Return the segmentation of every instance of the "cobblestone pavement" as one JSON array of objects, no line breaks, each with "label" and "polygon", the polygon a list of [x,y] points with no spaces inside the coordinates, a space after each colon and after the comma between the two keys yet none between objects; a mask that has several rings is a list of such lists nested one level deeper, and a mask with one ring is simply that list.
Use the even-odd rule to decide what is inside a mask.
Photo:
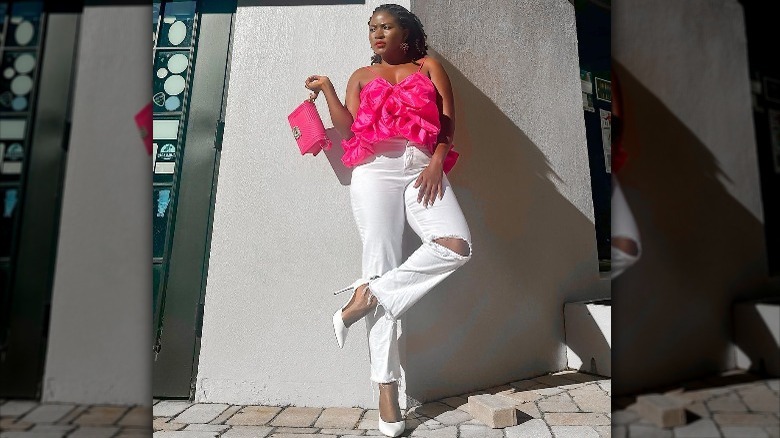
[{"label": "cobblestone pavement", "polygon": [[[594,438],[610,436],[611,381],[602,377],[569,371],[510,383],[502,386],[427,403],[409,410],[406,414],[407,429],[402,436],[433,438],[514,438],[557,437]],[[346,438],[380,435],[377,426],[378,411],[355,408],[312,408],[193,403],[182,401],[165,400],[154,402],[154,438],[235,438],[239,437],[274,438]],[[503,394],[516,404],[519,425],[503,429],[491,429],[473,418],[467,409],[467,396],[477,394]]]},{"label": "cobblestone pavement", "polygon": [[693,438],[697,437],[708,438],[780,438],[780,379],[761,379],[743,371],[732,371],[715,378],[691,382],[680,387],[668,388],[657,393],[669,395],[686,403],[686,424],[675,428],[659,428],[639,417],[636,408],[635,397],[618,397],[614,399],[613,426],[613,437],[618,438]]},{"label": "cobblestone pavement", "polygon": [[152,409],[146,406],[83,405],[62,403],[44,403],[28,400],[0,400],[0,438],[58,438],[66,436],[76,438],[148,438],[152,436],[150,424],[152,420]]}]

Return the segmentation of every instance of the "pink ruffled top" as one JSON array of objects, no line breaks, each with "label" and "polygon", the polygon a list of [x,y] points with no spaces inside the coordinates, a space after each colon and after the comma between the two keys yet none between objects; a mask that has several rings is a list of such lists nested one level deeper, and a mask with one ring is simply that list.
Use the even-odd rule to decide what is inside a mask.
[{"label": "pink ruffled top", "polygon": [[[394,85],[378,75],[363,87],[360,93],[360,104],[351,129],[355,136],[341,142],[345,153],[341,159],[347,167],[353,167],[363,162],[375,154],[374,144],[382,140],[395,137],[404,137],[412,142],[425,147],[432,155],[435,150],[440,129],[440,117],[436,99],[437,93],[434,85],[428,76],[418,70]],[[443,170],[446,174],[454,166],[459,154],[451,149],[443,161]]]}]

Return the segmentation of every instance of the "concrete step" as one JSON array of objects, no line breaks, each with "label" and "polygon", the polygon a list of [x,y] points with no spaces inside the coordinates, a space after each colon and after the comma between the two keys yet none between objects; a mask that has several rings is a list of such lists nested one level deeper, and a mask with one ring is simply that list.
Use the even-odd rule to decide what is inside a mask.
[{"label": "concrete step", "polygon": [[605,300],[565,303],[564,308],[565,335],[567,348],[567,367],[590,373],[611,377],[611,300]]},{"label": "concrete step", "polygon": [[733,307],[734,323],[734,342],[737,367],[759,373],[774,376],[780,376],[780,299],[767,299],[765,300],[751,301],[735,303]]}]

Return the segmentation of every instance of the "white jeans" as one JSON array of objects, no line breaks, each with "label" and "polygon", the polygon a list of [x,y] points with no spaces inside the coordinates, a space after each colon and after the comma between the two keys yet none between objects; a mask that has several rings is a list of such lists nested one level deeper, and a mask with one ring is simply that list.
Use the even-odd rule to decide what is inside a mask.
[{"label": "white jeans", "polygon": [[[417,201],[419,189],[413,187],[417,178],[430,161],[430,155],[403,138],[394,138],[375,144],[376,155],[369,161],[354,167],[350,189],[353,212],[363,244],[362,278],[380,277],[369,282],[369,287],[379,304],[376,311],[366,316],[371,364],[371,380],[380,383],[399,381],[401,374],[398,347],[397,319],[436,285],[469,260],[471,255],[471,237],[466,221],[447,178],[443,177],[444,196],[427,208]],[[406,220],[422,240],[422,245],[402,263],[402,237]],[[469,245],[469,255],[462,255],[433,241],[445,237],[461,239]]]}]

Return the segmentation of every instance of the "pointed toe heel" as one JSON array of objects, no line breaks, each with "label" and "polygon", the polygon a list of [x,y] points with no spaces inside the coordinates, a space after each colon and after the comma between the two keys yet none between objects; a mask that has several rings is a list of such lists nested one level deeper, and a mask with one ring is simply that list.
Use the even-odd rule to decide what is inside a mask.
[{"label": "pointed toe heel", "polygon": [[404,432],[405,428],[405,421],[403,420],[396,422],[389,423],[384,421],[379,418],[378,421],[378,428],[380,432],[389,437],[398,437]]},{"label": "pointed toe heel", "polygon": [[349,328],[344,325],[342,315],[342,309],[340,308],[334,313],[333,318],[333,325],[336,338],[339,348],[343,348],[344,343],[349,330]]}]

